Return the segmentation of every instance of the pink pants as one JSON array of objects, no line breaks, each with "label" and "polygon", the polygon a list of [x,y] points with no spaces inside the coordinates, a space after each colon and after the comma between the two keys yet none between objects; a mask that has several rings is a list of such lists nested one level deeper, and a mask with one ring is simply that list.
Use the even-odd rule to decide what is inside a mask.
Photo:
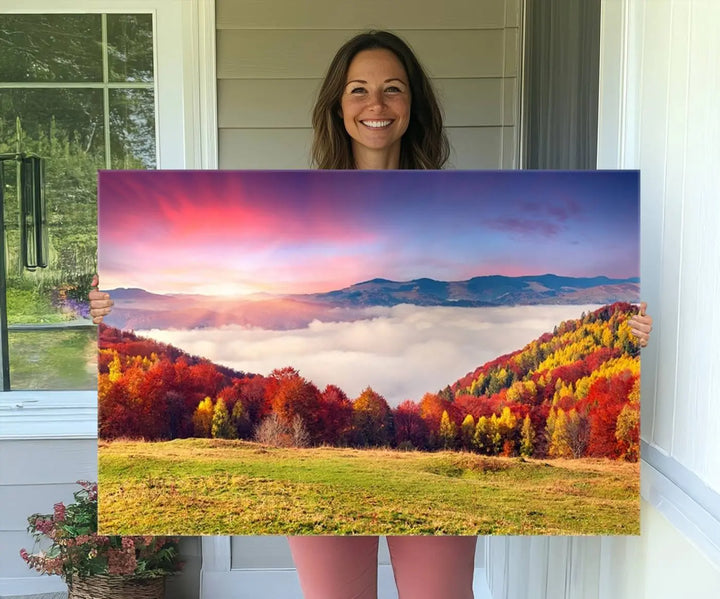
[{"label": "pink pants", "polygon": [[[394,575],[400,599],[473,599],[472,588],[476,537],[441,536],[399,536],[387,538]],[[378,537],[302,536],[289,538],[290,547],[297,570],[305,599],[377,599],[377,565]]]}]

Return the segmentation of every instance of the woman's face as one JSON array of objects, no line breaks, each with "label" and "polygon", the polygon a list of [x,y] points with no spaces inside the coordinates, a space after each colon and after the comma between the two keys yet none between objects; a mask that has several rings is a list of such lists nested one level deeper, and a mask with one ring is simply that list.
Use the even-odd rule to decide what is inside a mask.
[{"label": "woman's face", "polygon": [[359,52],[350,63],[346,77],[346,82],[341,99],[341,110],[345,128],[352,141],[353,153],[357,161],[360,154],[399,154],[401,139],[408,127],[410,116],[411,96],[408,78],[404,68],[394,53],[385,49],[372,49]]}]

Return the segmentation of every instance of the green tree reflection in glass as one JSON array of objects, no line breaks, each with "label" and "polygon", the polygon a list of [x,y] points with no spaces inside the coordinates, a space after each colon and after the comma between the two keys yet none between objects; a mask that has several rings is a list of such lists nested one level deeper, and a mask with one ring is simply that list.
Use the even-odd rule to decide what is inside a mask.
[{"label": "green tree reflection in glass", "polygon": [[[17,328],[10,332],[11,383],[14,389],[92,388],[96,384],[94,327],[74,329],[87,312],[86,297],[96,265],[97,223],[96,181],[98,168],[154,168],[156,164],[153,35],[151,14],[124,15],[74,14],[21,14],[0,16],[0,153],[19,150],[46,157],[46,191],[50,245],[50,267],[30,272],[20,268],[18,216],[14,163],[5,162],[5,206],[9,323]],[[62,324],[63,329],[41,329]],[[21,132],[18,138],[16,123],[19,119]]]}]

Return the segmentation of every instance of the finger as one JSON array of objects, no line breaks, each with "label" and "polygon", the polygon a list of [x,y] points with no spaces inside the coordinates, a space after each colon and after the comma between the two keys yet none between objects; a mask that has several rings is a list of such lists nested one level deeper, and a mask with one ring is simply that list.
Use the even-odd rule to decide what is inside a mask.
[{"label": "finger", "polygon": [[647,303],[645,302],[640,302],[639,310],[639,314],[642,316],[645,316],[646,314]]},{"label": "finger", "polygon": [[94,274],[92,279],[91,286],[91,287],[96,288],[98,287],[99,283],[98,275],[96,274]]},{"label": "finger", "polygon": [[90,308],[105,308],[109,306],[112,306],[114,302],[111,300],[109,295],[105,294],[101,295],[97,295],[94,297],[90,297]]},{"label": "finger", "polygon": [[93,305],[90,309],[90,315],[108,315],[111,311],[111,305]]},{"label": "finger", "polygon": [[643,316],[639,315],[634,315],[628,319],[628,323],[631,327],[634,326],[648,327],[651,328],[653,322],[652,318],[646,315]]},{"label": "finger", "polygon": [[639,330],[648,331],[652,330],[652,325],[650,322],[638,320],[632,320],[627,322],[631,329]]}]

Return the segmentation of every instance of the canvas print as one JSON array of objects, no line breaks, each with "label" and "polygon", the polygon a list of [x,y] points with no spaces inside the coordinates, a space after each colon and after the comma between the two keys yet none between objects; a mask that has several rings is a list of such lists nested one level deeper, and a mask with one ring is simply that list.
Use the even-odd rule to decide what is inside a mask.
[{"label": "canvas print", "polygon": [[639,301],[639,173],[635,171],[557,172],[517,171],[107,171],[99,176],[99,276],[116,304],[99,332],[99,528],[105,534],[387,534],[514,535],[639,534],[639,347],[627,324]]}]

